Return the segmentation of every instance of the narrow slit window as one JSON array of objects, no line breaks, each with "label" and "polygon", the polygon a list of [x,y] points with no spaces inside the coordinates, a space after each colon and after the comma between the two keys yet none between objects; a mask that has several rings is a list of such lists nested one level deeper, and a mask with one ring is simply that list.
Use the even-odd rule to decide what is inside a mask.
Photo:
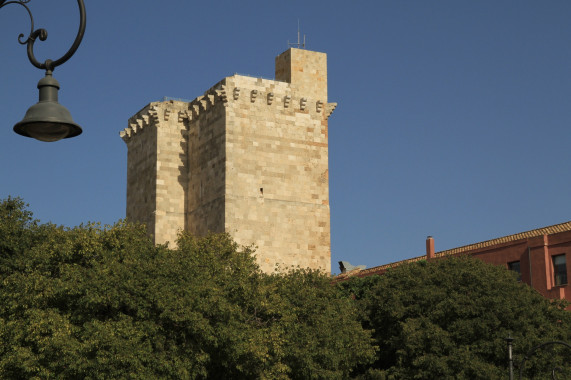
[{"label": "narrow slit window", "polygon": [[567,284],[567,275],[566,260],[565,253],[561,255],[557,255],[552,257],[553,262],[554,274],[555,286]]},{"label": "narrow slit window", "polygon": [[508,263],[508,269],[517,273],[517,280],[520,281],[521,281],[521,272],[520,261],[516,261]]}]

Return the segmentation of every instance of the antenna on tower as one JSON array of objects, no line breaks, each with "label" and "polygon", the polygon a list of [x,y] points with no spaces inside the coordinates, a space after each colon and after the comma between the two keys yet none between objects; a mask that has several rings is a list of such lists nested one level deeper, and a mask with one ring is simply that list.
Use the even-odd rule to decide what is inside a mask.
[{"label": "antenna on tower", "polygon": [[306,37],[304,33],[303,38],[303,42],[301,42],[300,35],[300,22],[298,18],[297,40],[297,43],[290,43],[288,39],[288,46],[291,47],[301,48],[304,49],[306,44]]}]

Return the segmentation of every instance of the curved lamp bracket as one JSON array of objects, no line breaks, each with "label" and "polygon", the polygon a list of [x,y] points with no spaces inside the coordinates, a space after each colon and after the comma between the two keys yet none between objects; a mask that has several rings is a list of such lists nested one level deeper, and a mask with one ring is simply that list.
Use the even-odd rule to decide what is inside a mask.
[{"label": "curved lamp bracket", "polygon": [[31,24],[31,29],[27,38],[23,41],[24,34],[20,34],[18,37],[19,44],[27,45],[27,54],[29,59],[33,66],[51,72],[58,66],[64,63],[71,58],[79,46],[83,38],[85,32],[86,18],[84,0],[77,0],[80,13],[80,23],[79,30],[72,46],[62,57],[56,60],[47,59],[44,63],[40,63],[36,58],[33,51],[34,43],[38,37],[42,42],[46,40],[48,35],[47,30],[41,28],[34,30],[34,20],[31,12],[27,4],[31,0],[18,0],[12,1],[0,0],[0,8],[10,4],[19,4],[25,8],[30,18]]}]

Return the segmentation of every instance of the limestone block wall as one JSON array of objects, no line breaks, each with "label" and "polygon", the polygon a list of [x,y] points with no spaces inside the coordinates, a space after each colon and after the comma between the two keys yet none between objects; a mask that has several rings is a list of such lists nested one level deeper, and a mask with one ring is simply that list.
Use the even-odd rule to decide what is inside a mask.
[{"label": "limestone block wall", "polygon": [[[150,126],[155,123],[144,109],[129,120],[129,125],[120,135],[127,145],[128,149],[127,164],[127,203],[126,216],[128,220],[140,222],[146,225],[148,233],[154,235],[156,200],[156,182],[157,162],[156,147],[157,133],[156,128]],[[136,134],[137,138],[133,138]]]},{"label": "limestone block wall", "polygon": [[190,232],[197,235],[203,235],[209,232],[224,232],[224,217],[225,197],[226,133],[225,129],[226,117],[224,103],[214,90],[210,89],[206,93],[189,104],[189,138],[187,166],[188,170],[187,214],[185,229]]},{"label": "limestone block wall", "polygon": [[330,271],[330,215],[329,208],[327,119],[335,105],[326,105],[323,99],[310,97],[289,83],[235,75],[225,79],[224,88],[233,95],[227,104],[226,137],[226,196],[225,227],[240,244],[255,244],[258,248],[258,261],[264,271],[272,271],[278,263],[282,269],[293,266],[308,267]]},{"label": "limestone block wall", "polygon": [[151,112],[154,112],[158,121],[157,128],[157,162],[155,236],[155,243],[175,243],[180,230],[184,229],[185,213],[185,197],[188,182],[186,165],[187,145],[187,130],[183,122],[179,119],[178,114],[186,109],[187,105],[183,102],[168,101],[151,105]]},{"label": "limestone block wall", "polygon": [[120,133],[128,148],[127,220],[145,223],[150,234],[154,236],[155,243],[174,243],[180,230],[184,228],[186,191],[188,182],[186,165],[187,161],[187,128],[183,122],[188,107],[185,102],[168,101],[150,103],[129,120],[129,126]]},{"label": "limestone block wall", "polygon": [[316,52],[302,49],[291,48],[275,58],[275,79],[278,81],[283,81],[291,84],[293,88],[308,97],[321,100],[327,104],[327,57],[325,53]]}]

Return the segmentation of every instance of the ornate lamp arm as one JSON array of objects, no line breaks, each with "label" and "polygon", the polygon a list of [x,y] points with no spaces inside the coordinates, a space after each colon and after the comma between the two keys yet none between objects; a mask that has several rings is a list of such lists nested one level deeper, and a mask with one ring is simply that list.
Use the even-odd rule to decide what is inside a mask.
[{"label": "ornate lamp arm", "polygon": [[41,28],[34,31],[34,20],[31,12],[27,4],[31,0],[18,0],[12,1],[0,0],[0,8],[10,4],[18,4],[24,7],[28,13],[31,21],[31,30],[27,38],[23,41],[24,34],[20,34],[18,38],[19,43],[22,44],[27,45],[27,54],[30,61],[34,66],[40,69],[44,69],[51,72],[58,66],[64,63],[71,58],[79,46],[83,38],[86,24],[86,17],[84,1],[82,0],[77,0],[80,13],[80,23],[79,30],[72,46],[62,57],[56,60],[47,59],[44,63],[40,63],[36,58],[33,51],[34,43],[38,37],[42,42],[46,40],[48,35],[47,30]]}]

